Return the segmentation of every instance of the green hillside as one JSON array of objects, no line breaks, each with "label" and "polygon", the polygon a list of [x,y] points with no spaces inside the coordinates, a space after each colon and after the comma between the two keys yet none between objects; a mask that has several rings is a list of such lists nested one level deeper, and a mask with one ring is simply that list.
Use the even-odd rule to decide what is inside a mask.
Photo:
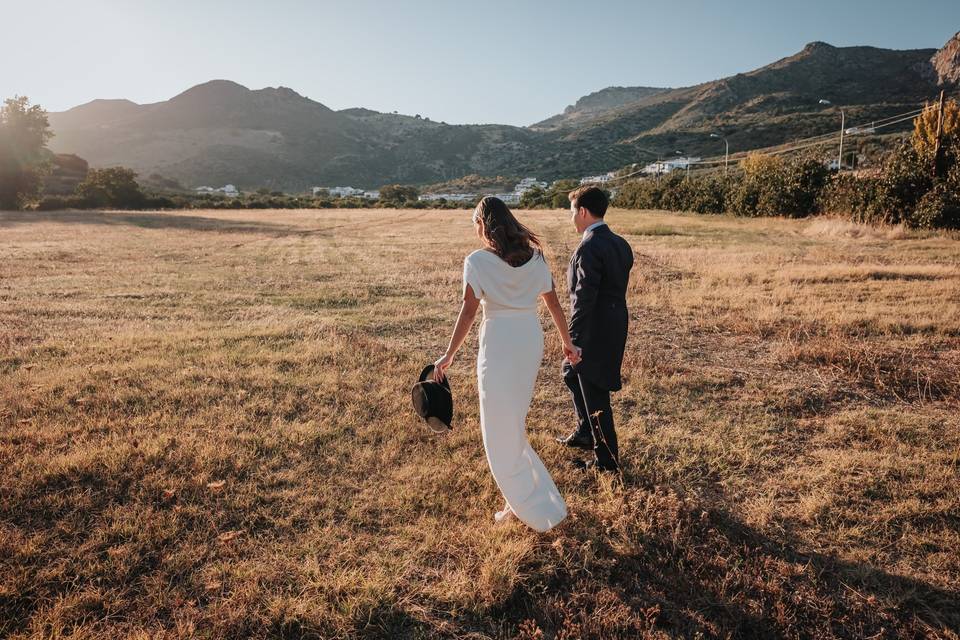
[{"label": "green hillside", "polygon": [[[597,173],[676,154],[711,156],[722,154],[724,145],[709,134],[725,134],[733,151],[743,151],[839,130],[839,109],[846,111],[848,124],[869,122],[913,109],[936,96],[942,86],[953,92],[960,74],[957,36],[942,48],[899,51],[868,47],[836,47],[819,42],[809,44],[801,52],[750,72],[685,88],[610,87],[581,98],[562,113],[525,128],[505,125],[452,125],[415,115],[388,114],[361,108],[336,111],[284,87],[253,90],[223,79],[207,82],[159,104],[140,105],[124,100],[98,100],[49,117],[56,135],[50,147],[57,153],[75,153],[96,166],[126,165],[145,175],[159,174],[191,186],[232,183],[247,189],[263,186],[290,191],[340,184],[371,188],[390,183],[438,184],[469,175],[496,176],[534,175],[546,179]],[[818,103],[822,98],[831,101],[829,108]]]}]

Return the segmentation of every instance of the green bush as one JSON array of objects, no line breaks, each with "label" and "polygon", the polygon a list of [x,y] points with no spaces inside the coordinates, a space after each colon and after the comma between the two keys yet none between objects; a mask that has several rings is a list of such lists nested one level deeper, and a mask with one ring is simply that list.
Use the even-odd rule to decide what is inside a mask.
[{"label": "green bush", "polygon": [[546,189],[535,187],[523,193],[520,198],[518,206],[523,209],[565,209],[569,207],[568,193],[578,187],[579,183],[574,180],[558,180]]},{"label": "green bush", "polygon": [[949,171],[943,180],[936,182],[931,190],[922,196],[913,211],[910,225],[922,228],[937,228],[960,229],[960,162],[956,162],[957,145],[945,155],[950,165]]},{"label": "green bush", "polygon": [[875,200],[878,187],[878,179],[871,177],[858,177],[848,173],[834,173],[828,180],[818,199],[817,208],[819,212],[839,215],[861,223],[870,221],[870,207]]},{"label": "green bush", "polygon": [[924,194],[933,187],[933,181],[931,168],[911,144],[902,143],[890,156],[884,164],[876,185],[874,196],[861,216],[865,221],[895,224],[905,223],[913,227],[913,213]]},{"label": "green bush", "polygon": [[53,195],[43,197],[36,205],[36,210],[43,211],[51,211],[69,209],[79,209],[88,208],[87,202],[83,199],[77,196],[62,196]]},{"label": "green bush", "polygon": [[725,176],[718,174],[712,174],[707,176],[691,178],[686,181],[685,196],[687,210],[704,214],[719,214],[726,212],[726,198],[731,189],[733,181]]},{"label": "green bush", "polygon": [[646,178],[624,183],[618,190],[614,200],[614,206],[630,209],[659,209],[666,208],[662,204],[664,188],[651,178]]},{"label": "green bush", "polygon": [[380,189],[380,200],[381,206],[388,207],[400,207],[409,206],[418,202],[419,193],[417,188],[407,185],[394,184],[385,186]]},{"label": "green bush", "polygon": [[689,176],[681,172],[674,172],[659,179],[647,178],[627,183],[621,187],[615,200],[616,206],[629,208],[678,210],[714,214],[728,211],[743,216],[782,216],[801,217],[816,213],[818,196],[827,180],[829,171],[816,160],[803,159],[786,162],[779,158],[770,156],[752,156],[744,162],[743,173],[735,177],[719,173]]},{"label": "green bush", "polygon": [[730,188],[726,202],[728,209],[737,215],[748,216],[775,216],[804,217],[815,213],[819,195],[827,181],[829,170],[820,162],[814,159],[796,159],[788,162],[777,156],[750,155],[742,164],[743,177]]},{"label": "green bush", "polygon": [[76,195],[83,199],[89,207],[108,207],[137,209],[145,206],[146,198],[136,180],[136,173],[129,169],[121,167],[113,167],[104,169],[91,169],[84,180],[76,187]]},{"label": "green bush", "polygon": [[937,228],[960,229],[960,190],[953,188],[945,182],[940,182],[923,196],[916,205],[910,220],[910,226],[930,229]]},{"label": "green bush", "polygon": [[523,209],[528,209],[545,208],[551,200],[551,197],[546,190],[539,187],[533,187],[522,194],[519,201],[519,207]]}]

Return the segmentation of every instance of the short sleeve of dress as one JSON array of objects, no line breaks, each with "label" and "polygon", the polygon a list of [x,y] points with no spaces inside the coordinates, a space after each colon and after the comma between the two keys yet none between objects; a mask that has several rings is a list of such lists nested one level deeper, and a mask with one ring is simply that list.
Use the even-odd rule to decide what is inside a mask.
[{"label": "short sleeve of dress", "polygon": [[548,293],[554,289],[554,283],[551,271],[544,257],[541,256],[540,275],[541,282],[540,289],[540,295]]},{"label": "short sleeve of dress", "polygon": [[469,255],[464,261],[463,278],[463,294],[465,297],[467,285],[471,287],[475,296],[479,299],[483,297],[483,290],[480,283],[479,272],[478,274],[476,266]]}]

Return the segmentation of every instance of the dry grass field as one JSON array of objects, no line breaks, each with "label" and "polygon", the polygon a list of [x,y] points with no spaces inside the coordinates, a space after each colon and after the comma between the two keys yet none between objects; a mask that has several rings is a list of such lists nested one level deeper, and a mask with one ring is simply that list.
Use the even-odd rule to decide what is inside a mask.
[{"label": "dry grass field", "polygon": [[[0,637],[564,638],[704,637],[825,638],[960,638],[960,237],[863,228],[831,220],[754,220],[612,210],[608,222],[631,242],[637,255],[629,298],[632,322],[623,390],[614,401],[626,470],[622,483],[576,472],[552,439],[574,423],[559,371],[559,340],[551,333],[529,420],[529,435],[571,506],[571,518],[547,535],[492,520],[501,501],[487,467],[480,438],[474,371],[475,331],[450,372],[456,400],[455,431],[437,438],[418,423],[409,405],[409,388],[422,366],[441,354],[455,319],[463,258],[477,243],[467,211],[349,211],[0,213]],[[544,236],[556,280],[562,284],[567,257],[578,239],[562,211],[518,214]]]}]

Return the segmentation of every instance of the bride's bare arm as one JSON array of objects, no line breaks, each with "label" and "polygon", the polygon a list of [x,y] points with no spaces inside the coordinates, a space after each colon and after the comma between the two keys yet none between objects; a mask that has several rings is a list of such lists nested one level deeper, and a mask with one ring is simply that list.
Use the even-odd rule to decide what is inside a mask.
[{"label": "bride's bare arm", "polygon": [[569,332],[567,322],[555,289],[553,289],[541,296],[545,303],[562,341],[564,354],[571,364],[576,365],[580,359],[580,355],[579,351],[573,344]]},{"label": "bride's bare arm", "polygon": [[466,288],[462,305],[446,353],[435,362],[434,379],[440,382],[445,376],[445,371],[452,363],[456,354],[465,340],[476,317],[480,302],[474,293],[472,287],[468,284]]}]

